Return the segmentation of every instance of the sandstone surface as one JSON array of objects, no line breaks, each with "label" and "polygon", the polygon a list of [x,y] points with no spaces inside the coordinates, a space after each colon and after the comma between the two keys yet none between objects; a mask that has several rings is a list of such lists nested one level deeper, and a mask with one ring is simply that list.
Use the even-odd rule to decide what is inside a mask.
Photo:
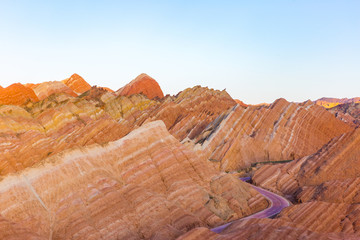
[{"label": "sandstone surface", "polygon": [[32,89],[25,86],[19,83],[15,83],[5,88],[1,88],[0,91],[0,104],[3,105],[21,105],[28,102],[34,102],[38,101],[38,98]]},{"label": "sandstone surface", "polygon": [[64,93],[74,97],[79,96],[71,90],[68,86],[61,82],[57,81],[53,81],[51,82],[45,82],[40,84],[33,88],[33,89],[39,100],[42,100],[55,93]]},{"label": "sandstone surface", "polygon": [[197,148],[200,152],[204,152],[208,158],[215,162],[219,162],[221,169],[227,171],[237,170],[250,165],[256,162],[264,162],[296,159],[306,156],[315,152],[331,139],[353,129],[352,127],[337,119],[323,108],[310,102],[306,102],[300,104],[287,102],[285,99],[278,99],[268,107],[261,107],[249,106],[245,108],[238,106],[231,109],[220,117],[205,129]]},{"label": "sandstone surface", "polygon": [[315,153],[292,162],[278,165],[265,166],[256,171],[254,178],[255,183],[266,188],[289,195],[294,195],[296,191],[305,186],[318,186],[328,181],[335,180],[345,181],[350,178],[355,178],[359,177],[360,155],[360,148],[358,147],[360,143],[360,130],[359,128],[334,138],[326,144],[319,150]]},{"label": "sandstone surface", "polygon": [[[195,227],[202,226],[207,227],[217,225],[229,220],[247,215],[266,207],[266,200],[247,184],[228,174],[219,175],[215,169],[168,133],[164,124],[160,120],[142,125],[122,139],[103,145],[93,145],[66,151],[48,158],[40,164],[6,177],[0,181],[0,215],[12,222],[18,224],[43,238],[64,239],[173,239]],[[0,221],[0,228],[7,224]]]}]

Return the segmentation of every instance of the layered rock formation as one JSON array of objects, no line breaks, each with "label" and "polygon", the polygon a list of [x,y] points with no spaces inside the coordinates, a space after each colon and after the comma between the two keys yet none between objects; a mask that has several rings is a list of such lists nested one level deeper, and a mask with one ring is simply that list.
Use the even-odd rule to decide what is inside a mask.
[{"label": "layered rock formation", "polygon": [[340,98],[342,99],[336,98],[321,98],[315,101],[316,104],[322,106],[326,108],[331,108],[336,106],[340,104],[351,103],[360,103],[360,97],[355,97],[357,98]]},{"label": "layered rock formation", "polygon": [[292,195],[301,188],[307,186],[318,186],[328,181],[336,180],[345,181],[350,178],[355,178],[359,177],[360,154],[360,150],[358,147],[360,143],[360,128],[357,129],[334,138],[315,153],[311,155],[289,163],[262,167],[255,173],[254,180],[259,185],[274,191],[279,191],[285,194]]},{"label": "layered rock formation", "polygon": [[360,103],[347,103],[343,104],[340,104],[332,108],[329,108],[328,111],[332,113],[339,119],[345,122],[351,126],[354,127],[360,126]]},{"label": "layered rock formation", "polygon": [[198,150],[205,153],[208,159],[220,163],[221,170],[230,171],[237,170],[256,162],[263,162],[296,159],[314,153],[326,143],[333,138],[351,130],[352,128],[329,113],[325,109],[310,102],[306,102],[301,104],[290,103],[283,99],[279,99],[268,107],[261,107],[249,106],[246,108],[236,107],[224,114],[205,129],[197,147]]},{"label": "layered rock formation", "polygon": [[133,80],[128,84],[116,91],[117,95],[125,96],[129,96],[135,94],[143,94],[149,98],[149,99],[153,99],[157,97],[161,99],[161,98],[165,97],[158,83],[152,78],[146,74],[142,73]]},{"label": "layered rock formation", "polygon": [[57,81],[53,81],[51,82],[45,82],[33,87],[33,89],[39,100],[42,100],[55,93],[64,93],[74,97],[79,96],[71,90],[68,86],[61,82]]},{"label": "layered rock formation", "polygon": [[75,93],[80,94],[85,92],[89,90],[91,87],[82,77],[75,73],[69,78],[62,81],[65,84],[75,92]]},{"label": "layered rock formation", "polygon": [[271,239],[275,240],[290,239],[317,239],[324,240],[333,239],[331,240],[340,239],[355,240],[359,238],[359,234],[339,232],[323,232],[313,231],[297,223],[289,222],[280,218],[278,219],[251,219],[235,223],[225,230],[220,234],[217,234],[206,228],[202,227],[198,227],[179,237],[177,240],[195,240],[200,239],[221,240],[244,239]]},{"label": "layered rock formation", "polygon": [[[95,145],[63,152],[47,159],[41,164],[12,176],[5,177],[0,183],[0,214],[9,221],[18,224],[43,238],[66,239],[172,239],[197,226],[212,226],[258,211],[266,206],[266,200],[249,186],[231,175],[218,175],[213,168],[169,134],[161,120],[144,125],[120,140],[103,145]],[[1,220],[0,229],[4,228]]]},{"label": "layered rock formation", "polygon": [[19,83],[15,83],[5,88],[0,88],[0,104],[5,105],[20,105],[24,104],[28,102],[34,102],[38,101],[38,98],[32,89],[25,86]]}]

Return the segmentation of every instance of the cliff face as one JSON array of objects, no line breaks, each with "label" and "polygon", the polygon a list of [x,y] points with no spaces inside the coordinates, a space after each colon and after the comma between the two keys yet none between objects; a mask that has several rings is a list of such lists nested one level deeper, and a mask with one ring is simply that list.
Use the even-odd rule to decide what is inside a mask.
[{"label": "cliff face", "polygon": [[161,120],[144,125],[120,140],[103,145],[95,145],[63,152],[47,159],[42,164],[14,175],[5,177],[0,183],[0,190],[2,197],[0,201],[0,214],[10,221],[16,223],[42,237],[57,239],[101,239],[139,239],[143,238],[172,239],[197,226],[213,226],[257,211],[266,206],[266,201],[249,186],[230,175],[218,175],[213,168],[169,134]]},{"label": "cliff face", "polygon": [[220,120],[215,122],[205,130],[206,134],[203,135],[202,144],[197,146],[197,149],[205,152],[208,158],[220,163],[221,169],[228,171],[236,170],[255,162],[260,162],[286,160],[296,159],[313,153],[332,138],[352,129],[348,125],[337,119],[323,108],[309,102],[301,104],[290,103],[283,99],[279,99],[268,107],[259,107],[249,106],[246,108],[236,107],[224,114]]},{"label": "cliff face", "polygon": [[132,81],[128,84],[121,88],[116,92],[118,95],[125,96],[129,96],[134,94],[138,94],[142,93],[150,99],[152,99],[156,97],[160,98],[160,99],[164,97],[164,95],[158,83],[152,78],[146,74],[143,73],[138,76]]},{"label": "cliff face", "polygon": [[30,101],[34,102],[38,101],[38,98],[32,89],[25,86],[19,83],[15,83],[5,88],[0,88],[0,104],[3,105],[21,105]]}]

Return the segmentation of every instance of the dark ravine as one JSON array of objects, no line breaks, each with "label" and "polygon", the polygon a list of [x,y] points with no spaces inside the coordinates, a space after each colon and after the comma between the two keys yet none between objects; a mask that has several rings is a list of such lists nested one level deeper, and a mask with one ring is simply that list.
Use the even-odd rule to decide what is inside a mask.
[{"label": "dark ravine", "polygon": [[[246,217],[238,219],[217,227],[211,229],[212,231],[216,233],[220,233],[226,228],[235,222],[253,218],[270,218],[280,213],[283,208],[290,206],[290,202],[286,199],[283,197],[271,192],[261,188],[260,187],[252,186],[252,187],[260,193],[269,201],[270,205],[270,207]],[[245,177],[243,178],[239,178],[243,181],[248,181],[252,179],[249,177]]]}]

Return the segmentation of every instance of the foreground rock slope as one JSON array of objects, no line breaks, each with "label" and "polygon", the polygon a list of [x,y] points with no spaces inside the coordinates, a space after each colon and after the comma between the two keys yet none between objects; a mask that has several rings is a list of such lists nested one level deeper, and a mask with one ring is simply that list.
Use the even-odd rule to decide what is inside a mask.
[{"label": "foreground rock slope", "polygon": [[0,201],[0,215],[6,219],[30,230],[33,235],[55,239],[172,239],[197,226],[214,226],[229,220],[247,215],[266,207],[266,200],[249,186],[231,175],[219,175],[213,168],[170,135],[161,121],[157,121],[146,124],[120,140],[103,145],[97,145],[66,151],[49,158],[40,165],[5,177],[0,183],[0,190],[2,197]]}]

